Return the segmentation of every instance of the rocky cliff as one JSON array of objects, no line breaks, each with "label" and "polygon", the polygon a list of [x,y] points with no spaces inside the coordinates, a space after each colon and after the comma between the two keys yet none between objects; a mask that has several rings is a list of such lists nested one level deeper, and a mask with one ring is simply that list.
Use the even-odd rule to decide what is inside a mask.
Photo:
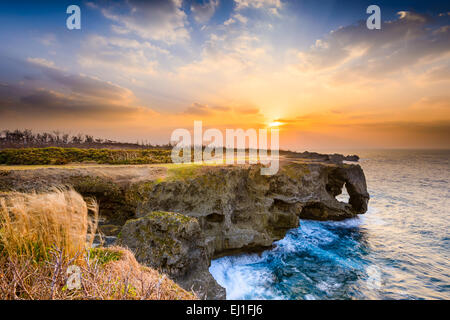
[{"label": "rocky cliff", "polygon": [[[38,190],[57,185],[70,185],[85,196],[97,198],[104,221],[100,229],[108,236],[119,236],[119,243],[134,250],[138,260],[166,273],[185,288],[196,291],[202,298],[225,298],[225,291],[215,281],[208,271],[210,260],[220,256],[245,252],[258,251],[271,247],[274,241],[281,239],[289,229],[297,227],[300,219],[337,220],[353,217],[366,211],[369,198],[363,171],[359,165],[343,163],[344,157],[309,154],[295,154],[291,157],[283,159],[279,172],[272,176],[261,176],[259,165],[205,166],[196,165],[182,166],[178,165],[42,169],[21,171],[17,170],[1,171],[0,176],[0,190]],[[336,198],[345,186],[350,197],[348,203],[339,202]]]}]

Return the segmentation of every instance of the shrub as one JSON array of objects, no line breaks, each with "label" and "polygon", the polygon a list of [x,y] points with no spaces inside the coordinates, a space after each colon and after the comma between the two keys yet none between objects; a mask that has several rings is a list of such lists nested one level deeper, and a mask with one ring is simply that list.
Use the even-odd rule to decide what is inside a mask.
[{"label": "shrub", "polygon": [[158,149],[134,150],[89,149],[48,147],[50,148],[34,148],[8,149],[0,150],[0,164],[13,165],[59,165],[71,163],[76,163],[91,162],[101,164],[146,164],[167,163],[171,163],[171,151]]}]

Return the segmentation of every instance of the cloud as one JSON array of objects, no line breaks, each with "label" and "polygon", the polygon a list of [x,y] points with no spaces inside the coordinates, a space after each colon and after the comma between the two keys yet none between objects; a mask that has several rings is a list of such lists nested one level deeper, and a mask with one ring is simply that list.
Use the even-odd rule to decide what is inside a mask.
[{"label": "cloud", "polygon": [[245,25],[248,21],[248,18],[239,13],[236,13],[232,15],[232,17],[225,21],[224,24],[226,26],[230,25],[237,22],[238,21]]},{"label": "cloud", "polygon": [[398,13],[399,18],[392,21],[383,22],[381,30],[368,30],[365,21],[333,31],[327,37],[318,40],[309,50],[298,53],[300,63],[299,68],[303,71],[325,71],[329,72],[337,71],[336,79],[350,75],[368,78],[385,77],[390,74],[409,69],[417,64],[445,57],[450,51],[450,29],[441,25],[446,22],[447,17],[431,17],[427,15],[404,11]]},{"label": "cloud", "polygon": [[423,78],[424,81],[428,82],[449,81],[450,79],[450,62],[449,64],[435,67],[431,69],[424,73]]},{"label": "cloud", "polygon": [[187,28],[188,23],[186,15],[182,8],[182,0],[159,0],[155,1],[135,0],[126,0],[128,1],[118,3],[114,1],[104,1],[97,5],[105,17],[115,22],[113,30],[119,34],[134,33],[145,39],[162,41],[170,44],[189,39],[189,34]]},{"label": "cloud", "polygon": [[273,13],[277,13],[277,10],[281,8],[282,4],[281,0],[235,0],[236,7],[235,8],[237,11],[249,8],[258,9],[267,9]]},{"label": "cloud", "polygon": [[131,116],[135,116],[137,112],[145,111],[137,107],[134,107],[119,103],[111,103],[111,100],[88,99],[88,97],[68,94],[48,89],[30,89],[8,84],[0,87],[0,114],[3,116],[9,115],[10,117],[19,116],[24,116],[29,119],[50,119],[52,120],[63,119],[71,121],[76,121],[82,119],[94,119],[100,121],[111,120],[122,121]]},{"label": "cloud", "polygon": [[196,2],[192,3],[191,8],[191,12],[193,13],[195,21],[202,24],[203,24],[207,22],[211,19],[215,12],[219,4],[219,0],[207,0],[206,2],[202,3],[198,3]]},{"label": "cloud", "polygon": [[234,77],[241,73],[245,76],[254,72],[260,67],[264,65],[263,61],[271,58],[267,53],[265,48],[261,43],[259,37],[244,30],[235,30],[224,34],[219,34],[212,33],[204,44],[200,59],[184,65],[178,69],[178,75],[184,77],[199,78],[207,74],[214,75],[217,80],[229,77]]},{"label": "cloud", "polygon": [[235,0],[235,5],[230,18],[223,23],[225,26],[229,26],[235,24],[239,21],[242,25],[246,25],[250,21],[257,29],[261,30],[261,27],[272,29],[273,25],[269,22],[274,17],[280,18],[281,16],[280,10],[283,8],[283,3],[279,0]]},{"label": "cloud", "polygon": [[413,137],[417,137],[432,136],[434,141],[430,141],[429,139],[424,139],[424,141],[428,141],[434,144],[438,141],[448,141],[450,138],[450,120],[442,120],[440,121],[432,121],[428,122],[416,121],[417,122],[409,121],[389,121],[369,123],[361,123],[353,126],[364,130],[373,131],[388,136],[392,136],[398,133],[404,134],[410,144],[414,142]]},{"label": "cloud", "polygon": [[55,69],[55,63],[46,59],[42,58],[37,58],[29,57],[28,59],[27,57],[27,62],[28,62],[37,66],[40,66],[48,68]]},{"label": "cloud", "polygon": [[446,120],[450,121],[450,95],[436,95],[434,96],[426,96],[413,103],[408,109],[410,116],[414,116],[418,119],[424,120],[426,118],[436,120]]},{"label": "cloud", "polygon": [[120,101],[129,100],[133,95],[130,90],[119,86],[108,81],[104,81],[94,77],[80,74],[73,74],[56,67],[53,62],[38,58],[28,58],[27,61],[33,66],[42,72],[45,77],[56,85],[68,90],[72,95],[86,96],[98,99],[108,99]]},{"label": "cloud", "polygon": [[215,114],[213,113],[230,112],[232,109],[229,107],[223,106],[219,106],[211,107],[207,105],[196,103],[194,103],[186,109],[183,113],[185,114],[194,115],[198,115],[205,116]]},{"label": "cloud", "polygon": [[211,112],[210,108],[206,105],[202,105],[198,103],[194,103],[186,109],[184,113],[194,115],[207,115],[211,114]]},{"label": "cloud", "polygon": [[51,46],[56,44],[57,42],[56,35],[52,33],[48,33],[39,37],[37,40],[41,43],[46,46]]},{"label": "cloud", "polygon": [[16,83],[0,83],[0,114],[15,117],[12,115],[37,118],[74,120],[92,118],[106,120],[115,120],[120,121],[140,115],[150,115],[153,111],[136,105],[134,94],[130,90],[107,81],[86,75],[69,73],[57,67],[53,62],[39,58],[27,58],[29,68],[38,72],[31,80],[27,80]]},{"label": "cloud", "polygon": [[259,108],[255,107],[237,107],[236,109],[235,107],[235,112],[236,112],[248,115],[253,114],[258,114],[260,112]]},{"label": "cloud", "polygon": [[147,41],[138,41],[134,39],[130,39],[121,37],[107,37],[96,35],[91,35],[83,42],[82,49],[78,57],[78,61],[83,67],[92,68],[97,68],[102,67],[105,69],[121,69],[124,73],[135,74],[133,73],[155,74],[158,66],[160,57],[170,57],[170,53],[165,49],[159,47]]}]

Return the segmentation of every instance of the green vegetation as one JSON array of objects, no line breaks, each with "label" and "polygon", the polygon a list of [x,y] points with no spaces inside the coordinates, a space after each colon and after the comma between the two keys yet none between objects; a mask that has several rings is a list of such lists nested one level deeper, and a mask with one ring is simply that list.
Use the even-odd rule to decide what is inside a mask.
[{"label": "green vegetation", "polygon": [[169,166],[166,180],[169,181],[181,180],[185,180],[193,178],[199,175],[201,168],[205,165],[201,164],[176,164],[176,165]]},{"label": "green vegetation", "polygon": [[106,248],[91,248],[89,251],[89,259],[95,259],[101,264],[99,265],[104,265],[110,262],[115,261],[119,261],[122,257],[123,253],[119,250],[115,250]]},{"label": "green vegetation", "polygon": [[296,180],[301,179],[303,175],[304,176],[310,174],[310,170],[308,164],[297,161],[293,161],[293,162],[287,165],[283,166],[281,170],[290,178]]},{"label": "green vegetation", "polygon": [[47,148],[36,148],[8,149],[0,150],[0,164],[15,165],[61,165],[71,163],[86,163],[109,164],[158,164],[171,162],[170,154],[170,150],[158,149],[132,150],[93,149],[66,148],[51,147]]},{"label": "green vegetation", "polygon": [[[149,251],[143,252],[140,249],[136,250],[138,256],[146,260],[151,257],[148,261],[151,265],[153,262],[157,266],[162,263],[165,264],[162,260],[166,257],[173,257],[179,255],[183,247],[181,238],[188,232],[192,232],[195,223],[198,225],[198,219],[174,212],[158,211],[152,211],[143,217],[135,219],[131,219],[127,221],[119,235],[119,243],[124,243],[132,248],[149,247]],[[160,263],[156,263],[158,260]]]},{"label": "green vegetation", "polygon": [[152,212],[147,214],[145,218],[164,222],[165,225],[171,226],[178,227],[182,225],[196,220],[195,218],[189,217],[183,214],[178,213],[174,212],[158,211],[154,211]]}]

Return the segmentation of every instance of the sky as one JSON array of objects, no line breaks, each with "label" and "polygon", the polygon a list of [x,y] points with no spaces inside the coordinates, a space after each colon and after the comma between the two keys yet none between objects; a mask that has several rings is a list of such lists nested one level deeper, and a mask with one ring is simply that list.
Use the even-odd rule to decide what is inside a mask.
[{"label": "sky", "polygon": [[[81,132],[99,137],[131,142],[144,140],[154,143],[168,143],[173,130],[180,128],[192,129],[195,120],[202,120],[204,129],[269,128],[276,123],[280,131],[280,144],[283,149],[300,150],[383,148],[450,148],[450,5],[444,1],[214,0],[106,1],[0,1],[0,129],[30,128],[37,132],[57,130],[73,134]],[[67,7],[74,4],[81,8],[81,30],[67,30]],[[373,4],[381,8],[381,30],[368,30],[366,8]]]}]

